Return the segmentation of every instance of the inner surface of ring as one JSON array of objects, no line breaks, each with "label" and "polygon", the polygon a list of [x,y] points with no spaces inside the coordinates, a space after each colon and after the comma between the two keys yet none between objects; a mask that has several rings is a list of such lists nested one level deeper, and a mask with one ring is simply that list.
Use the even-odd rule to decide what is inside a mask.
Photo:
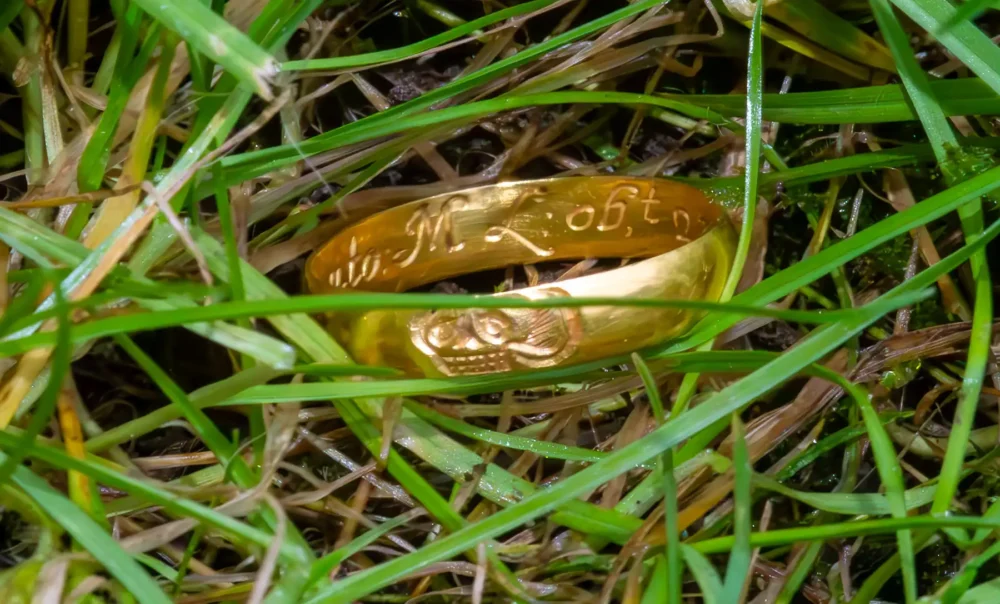
[{"label": "inner surface of ring", "polygon": [[723,212],[694,187],[668,181],[601,176],[564,178],[528,183],[508,183],[476,188],[408,204],[381,213],[345,229],[316,252],[305,268],[310,290],[319,294],[348,290],[403,292],[415,287],[475,271],[561,259],[647,257],[673,250],[701,236],[719,222]]},{"label": "inner surface of ring", "polygon": [[[463,275],[513,265],[586,258],[650,258],[608,271],[496,294],[526,299],[570,297],[619,297],[716,300],[728,274],[736,239],[731,225],[719,207],[710,203],[698,189],[667,181],[613,177],[582,177],[489,186],[414,202],[376,215],[341,232],[311,257],[305,270],[311,291],[318,293],[361,291],[402,291]],[[414,375],[470,375],[571,364],[627,353],[683,334],[700,315],[687,309],[590,306],[578,308],[510,308],[506,309],[376,310],[332,315],[329,325],[357,362],[396,367]]]}]

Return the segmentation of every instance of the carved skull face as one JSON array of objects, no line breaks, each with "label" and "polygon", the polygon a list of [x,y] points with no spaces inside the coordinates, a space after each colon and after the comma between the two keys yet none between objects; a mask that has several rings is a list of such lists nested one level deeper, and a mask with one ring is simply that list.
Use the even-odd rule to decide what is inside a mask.
[{"label": "carved skull face", "polygon": [[417,315],[410,321],[410,333],[414,345],[428,356],[444,375],[470,375],[550,366],[567,358],[575,351],[580,331],[579,314],[573,309],[488,309],[444,310]]}]

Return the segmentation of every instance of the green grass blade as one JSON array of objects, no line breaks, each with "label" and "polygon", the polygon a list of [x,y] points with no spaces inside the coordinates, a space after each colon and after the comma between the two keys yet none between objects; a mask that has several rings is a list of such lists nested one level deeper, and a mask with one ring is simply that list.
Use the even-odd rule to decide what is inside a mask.
[{"label": "green grass blade", "polygon": [[440,109],[388,119],[373,120],[406,105],[399,105],[299,143],[290,151],[278,146],[231,156],[221,159],[227,186],[268,173],[310,156],[337,148],[376,139],[381,137],[444,124],[458,125],[501,112],[527,107],[576,103],[597,104],[648,105],[673,110],[693,118],[739,130],[739,126],[712,111],[688,102],[645,94],[596,91],[566,91],[503,97],[463,104]]},{"label": "green grass blade", "polygon": [[[226,534],[243,544],[265,548],[272,543],[272,535],[243,523],[231,517],[177,495],[151,482],[134,478],[119,468],[99,458],[80,459],[69,455],[60,448],[36,443],[24,448],[23,454],[61,469],[77,471],[91,477],[102,484],[130,493],[137,499],[162,507],[171,514],[192,518]],[[5,431],[0,433],[0,447],[6,451],[8,456],[23,447],[22,436]],[[296,551],[291,548],[283,548],[284,555],[294,559]]]},{"label": "green grass blade", "polygon": [[[648,583],[641,599],[640,604],[659,604],[665,601],[663,594],[667,593],[668,586],[667,569],[667,564],[663,556],[656,556],[656,561]],[[673,597],[668,594],[668,598]]]},{"label": "green grass blade", "polygon": [[[231,475],[235,483],[243,489],[250,489],[257,485],[259,478],[238,453],[236,445],[223,435],[218,426],[197,406],[193,404],[181,388],[140,348],[126,335],[117,335],[115,341],[143,370],[167,397],[173,405],[180,409],[196,434],[226,467],[227,475]],[[294,527],[290,527],[287,535],[288,545],[298,550],[298,561],[312,559],[312,551]],[[273,531],[278,520],[269,506],[259,513],[259,519],[270,526]]]},{"label": "green grass blade", "polygon": [[[481,295],[360,293],[298,296],[279,300],[254,300],[223,302],[201,306],[188,299],[177,296],[160,300],[141,298],[135,300],[140,306],[155,312],[141,312],[95,320],[73,326],[70,340],[76,344],[102,337],[180,326],[184,326],[221,344],[252,355],[273,367],[286,368],[291,365],[294,355],[290,347],[270,337],[219,322],[225,320],[302,313],[352,312],[375,309],[510,308],[538,308],[608,306],[667,308],[735,314],[741,316],[766,316],[797,323],[820,324],[837,322],[852,315],[853,310],[815,311],[784,310],[728,303],[651,298],[587,297],[544,300],[532,300]],[[54,334],[43,332],[0,341],[0,355],[15,355],[54,342]],[[26,328],[51,315],[53,311],[49,309],[15,321],[14,328]],[[231,333],[231,339],[222,338]]]},{"label": "green grass blade", "polygon": [[[965,454],[964,447],[972,427],[986,366],[991,331],[992,313],[992,289],[985,252],[973,257],[971,262],[976,282],[976,293],[973,322],[973,336],[969,346],[969,356],[959,404],[940,476],[941,486],[933,506],[935,513],[947,510],[957,487]],[[961,160],[953,163],[952,154],[960,153],[952,130],[927,84],[927,77],[920,69],[912,55],[908,39],[885,0],[871,0],[873,11],[900,66],[900,74],[937,157],[949,181],[961,180],[965,175],[962,170]],[[966,237],[976,236],[983,231],[983,218],[980,204],[975,202],[958,209]],[[966,43],[973,44],[988,40],[978,29],[966,23],[962,31],[956,28],[955,35]],[[947,3],[939,4],[934,1],[907,2],[908,7],[940,13],[951,8]],[[912,546],[910,546],[910,559],[903,561],[904,575],[909,564],[912,575]],[[989,41],[996,58],[1000,59],[1000,51]],[[901,553],[905,559],[907,554],[901,544]],[[950,48],[956,45],[941,39]],[[952,34],[941,34],[944,39]],[[952,50],[961,58],[958,50]]]},{"label": "green grass blade", "polygon": [[746,439],[745,428],[737,413],[733,413],[732,419],[734,486],[733,490],[734,506],[733,520],[734,532],[734,546],[730,553],[723,584],[724,602],[735,602],[740,600],[743,587],[749,574],[752,557],[752,549],[750,543],[750,535],[752,531],[752,522],[751,512],[752,504],[751,487],[753,471]]},{"label": "green grass blade", "polygon": [[400,527],[413,520],[413,514],[403,514],[395,518],[383,522],[376,527],[370,529],[350,542],[317,560],[311,568],[309,583],[311,584],[325,577],[335,568],[352,556],[373,543],[393,530]]},{"label": "green grass blade", "polygon": [[506,19],[541,10],[553,4],[557,0],[534,0],[500,10],[452,28],[442,33],[412,44],[392,49],[348,56],[294,61],[286,61],[281,65],[282,71],[319,70],[334,70],[367,66],[376,64],[407,60],[413,56],[433,49]]},{"label": "green grass blade", "polygon": [[[238,352],[276,369],[289,369],[295,364],[296,352],[291,346],[277,339],[249,328],[216,321],[211,323],[203,322],[186,322],[181,324],[187,329],[220,345]],[[139,306],[149,310],[152,315],[175,311],[182,312],[200,307],[196,303],[187,298],[176,296],[162,300],[144,299],[135,300]],[[81,343],[92,339],[87,337],[81,338],[74,333],[71,340],[75,343]],[[111,335],[117,335],[127,331],[123,330]]]},{"label": "green grass blade", "polygon": [[[984,252],[972,258],[971,264],[975,281],[974,313],[966,363],[959,398],[945,455],[939,475],[939,489],[932,508],[935,513],[946,512],[951,506],[952,498],[958,490],[968,441],[977,411],[988,362],[992,355],[991,349],[993,313],[992,287]],[[967,240],[976,236],[969,236],[967,230]]]},{"label": "green grass blade", "polygon": [[761,24],[764,3],[758,2],[753,16],[748,54],[746,107],[745,120],[745,142],[746,164],[743,186],[743,213],[739,239],[732,266],[720,298],[725,301],[731,299],[743,275],[743,270],[749,250],[754,227],[757,198],[757,188],[760,169],[760,155],[762,128],[762,104],[763,76]]},{"label": "green grass blade", "polygon": [[[1000,521],[996,518],[967,516],[917,515],[904,518],[893,518],[824,524],[786,529],[776,529],[752,534],[750,540],[752,547],[768,548],[786,546],[791,544],[875,535],[887,535],[903,530],[924,530],[937,531],[949,528],[980,529],[1000,529]],[[714,554],[727,553],[734,546],[733,536],[725,536],[706,539],[689,546],[704,554]]]},{"label": "green grass blade", "polygon": [[[776,479],[782,481],[790,479],[801,470],[810,465],[823,454],[828,453],[836,448],[855,441],[868,432],[864,424],[853,424],[825,437],[794,458],[780,471],[775,475]],[[889,412],[880,414],[880,421],[884,424],[912,416],[912,412]]]},{"label": "green grass blade", "polygon": [[[878,245],[958,209],[973,200],[1000,187],[1000,168],[994,168],[954,186],[917,204],[905,211],[894,214],[848,239],[827,247],[818,253],[773,275],[733,298],[735,303],[764,304],[773,302],[824,275],[851,260],[873,249]],[[693,348],[721,333],[734,324],[739,319],[715,315],[704,320],[691,334],[664,348],[660,354],[668,354]],[[998,225],[994,224],[982,234],[987,239],[995,236]],[[985,243],[977,238],[976,247],[983,248]]]},{"label": "green grass blade", "polygon": [[[846,388],[859,406],[867,429],[878,471],[886,490],[886,496],[894,518],[907,518],[907,506],[903,476],[891,439],[870,402],[868,392],[858,385],[851,385]],[[917,577],[915,565],[915,555],[912,534],[907,530],[896,532],[904,580],[905,599],[909,603],[915,601],[917,596]]]},{"label": "green grass blade", "polygon": [[[903,86],[896,84],[888,85],[806,92],[792,92],[784,94],[770,93],[763,95],[763,119],[785,123],[808,124],[885,123],[917,120],[918,115],[909,103]],[[929,92],[939,99],[941,108],[948,116],[963,115],[994,114],[1000,111],[1000,95],[983,80],[978,78],[943,79],[929,82]],[[745,106],[745,95],[709,95],[663,94],[664,98],[695,103],[729,117],[741,117]]]},{"label": "green grass blade", "polygon": [[[438,540],[414,554],[409,554],[350,576],[339,583],[326,602],[350,602],[396,580],[417,568],[452,556],[467,549],[483,538],[495,536],[552,510],[558,506],[596,488],[611,478],[631,469],[681,442],[695,433],[745,406],[815,360],[821,357],[880,317],[883,309],[873,309],[856,320],[820,327],[798,343],[796,355],[784,355],[736,383],[717,393],[701,404],[642,438],[587,468],[477,523]],[[891,293],[886,295],[889,302]]]},{"label": "green grass blade", "polygon": [[226,465],[232,464],[231,471],[237,483],[244,488],[248,488],[256,484],[256,479],[242,458],[237,455],[237,448],[219,429],[217,425],[199,408],[190,401],[186,394],[148,354],[136,345],[132,339],[124,335],[115,336],[115,341],[146,373],[173,404],[179,408],[200,440]]},{"label": "green grass blade", "polygon": [[127,105],[130,94],[144,72],[157,47],[160,31],[158,26],[149,28],[137,56],[133,57],[141,31],[143,13],[137,4],[130,4],[118,26],[117,30],[120,40],[106,106],[80,158],[77,170],[77,181],[81,192],[95,191],[101,187],[112,149],[114,136]]},{"label": "green grass blade", "polygon": [[958,7],[954,14],[939,31],[930,32],[936,35],[947,33],[955,26],[964,21],[972,21],[986,11],[997,6],[996,0],[964,0]]},{"label": "green grass blade", "polygon": [[940,604],[954,604],[961,601],[969,591],[983,565],[1000,556],[1000,543],[995,543],[984,551],[978,554],[964,565],[961,570],[952,577],[938,596]]},{"label": "green grass blade", "polygon": [[21,11],[24,4],[24,0],[7,0],[4,6],[0,8],[0,32],[3,32],[14,20]]},{"label": "green grass blade", "polygon": [[970,589],[962,595],[957,604],[988,604],[1000,600],[1000,578],[994,578]]},{"label": "green grass blade", "polygon": [[776,3],[767,7],[767,14],[793,28],[806,38],[858,63],[891,72],[895,70],[893,59],[887,48],[865,33],[856,26],[815,0],[792,0],[784,2]]},{"label": "green grass blade", "polygon": [[[471,89],[570,43],[604,29],[618,22],[663,4],[665,0],[643,0],[617,10],[525,49],[512,56],[499,61],[413,99],[382,112],[330,131],[306,141],[297,147],[281,146],[244,155],[243,162],[268,165],[263,172],[271,170],[292,158],[298,158],[302,152],[310,154],[332,146],[332,142],[342,138],[357,129],[370,128],[374,125],[398,120],[404,116],[411,115],[444,100]],[[223,164],[234,168],[236,164]]]},{"label": "green grass blade", "polygon": [[[170,600],[134,558],[122,549],[114,539],[79,507],[49,485],[46,481],[23,466],[18,466],[12,477],[12,482],[23,490],[57,523],[61,526],[84,548],[116,579],[132,594],[143,602],[153,604],[170,604]],[[0,452],[0,458],[6,459],[6,455]]]},{"label": "green grass blade", "polygon": [[959,22],[945,31],[945,27],[954,17],[956,10],[947,0],[893,0],[894,4],[915,22],[929,32],[939,32],[938,41],[942,44],[995,91],[1000,92],[1000,50],[984,32],[968,21]]},{"label": "green grass blade", "polygon": [[[776,492],[791,499],[799,501],[816,509],[844,515],[888,515],[893,513],[893,508],[885,495],[874,493],[814,493],[795,490],[765,475],[755,475],[753,481],[755,486]],[[931,503],[936,490],[936,485],[923,486],[904,492],[905,509],[910,510]]]},{"label": "green grass blade", "polygon": [[793,601],[798,594],[800,588],[812,569],[824,547],[824,544],[820,542],[813,542],[808,545],[805,550],[797,559],[794,567],[789,574],[787,572],[785,583],[775,600],[775,604],[788,604]]},{"label": "green grass blade", "polygon": [[[794,167],[780,173],[773,172],[761,175],[760,182],[762,187],[773,188],[780,182],[788,186],[807,184],[823,181],[835,177],[894,167],[909,166],[935,159],[929,144],[902,145],[896,148],[869,153],[861,153],[839,158]],[[712,179],[705,188],[709,193],[724,199],[723,191],[732,187],[735,182],[735,177]],[[978,147],[988,149],[1000,148],[1000,142],[993,138],[963,138],[959,139],[960,144],[968,148]],[[699,180],[688,180],[687,183],[696,184]]]},{"label": "green grass blade", "polygon": [[[50,259],[64,265],[77,266],[88,256],[88,250],[81,243],[66,238],[19,213],[0,207],[0,239],[43,266],[51,266]],[[181,325],[221,345],[249,355],[270,366],[286,369],[294,364],[295,351],[288,345],[264,334],[221,323],[179,322],[170,325]],[[55,298],[51,297],[34,314],[15,320],[11,329],[18,330],[0,343],[0,356],[20,354],[29,350],[14,343],[30,337],[32,341],[51,344],[55,343],[55,335],[50,332],[35,333],[43,319],[55,316],[57,311],[49,303]],[[198,307],[197,302],[177,294],[160,300],[144,298],[134,299],[139,305],[154,311],[150,316],[177,311],[181,315]],[[112,270],[112,275],[125,281],[126,286],[154,294],[166,291],[163,285],[130,275],[122,266]],[[75,337],[71,329],[71,343],[81,344],[91,339],[87,337]],[[109,335],[124,333],[127,329],[100,334]]]},{"label": "green grass blade", "polygon": [[64,380],[69,371],[73,350],[69,338],[70,316],[60,296],[57,300],[57,307],[62,311],[58,318],[55,334],[57,339],[50,365],[49,381],[35,405],[29,424],[21,436],[19,446],[10,449],[5,462],[0,465],[0,484],[5,484],[10,476],[21,463],[32,444],[41,433],[47,428],[54,413],[64,385]]},{"label": "green grass blade", "polygon": [[[152,411],[141,417],[109,429],[97,436],[88,440],[86,444],[87,450],[94,453],[103,451],[112,446],[121,444],[157,429],[165,423],[183,416],[181,408],[175,405],[168,405]],[[202,408],[216,404],[252,386],[261,384],[281,374],[267,366],[258,366],[241,372],[195,391],[187,395],[192,405]]]},{"label": "green grass blade", "polygon": [[233,276],[230,285],[235,302],[245,300],[245,292],[242,281],[241,275],[238,270],[240,259],[235,228],[228,191],[224,187],[220,186],[222,181],[221,174],[221,167],[216,163],[213,172],[213,184],[215,184],[215,198],[219,216],[219,223],[221,227],[230,272]]},{"label": "green grass blade", "polygon": [[944,164],[947,160],[946,146],[957,147],[957,140],[944,112],[932,90],[927,76],[920,67],[913,55],[908,36],[896,18],[888,0],[870,0],[872,12],[895,59],[900,75],[909,98],[928,136],[938,162]]},{"label": "green grass blade", "polygon": [[252,90],[267,100],[272,98],[269,82],[279,70],[278,62],[265,50],[203,3],[196,0],[135,0],[136,4],[153,17],[178,34],[188,43],[226,69]]},{"label": "green grass blade", "polygon": [[[431,515],[450,531],[455,531],[468,524],[466,520],[408,463],[395,450],[390,449],[387,468],[392,476],[421,502]],[[352,401],[342,401],[336,405],[343,418],[368,449],[373,456],[379,455],[382,447],[381,435],[371,424],[359,408]],[[486,551],[488,563],[500,576],[507,590],[514,595],[521,590],[520,582],[499,558],[496,554],[491,544],[487,544]],[[310,575],[315,577],[326,569],[329,562],[320,560],[313,564]]]},{"label": "green grass blade", "polygon": [[[678,499],[677,486],[674,474],[675,468],[672,449],[667,448],[657,461],[655,473],[662,484],[664,509],[665,551],[665,584],[662,592],[666,594],[666,601],[671,604],[680,604],[683,600],[682,592],[683,572],[683,561],[680,549],[680,534],[678,522]],[[639,354],[633,354],[632,359],[638,373],[642,379],[653,414],[658,426],[663,425],[667,420],[658,385],[651,370]]]},{"label": "green grass blade", "polygon": [[727,602],[725,589],[723,583],[711,562],[697,550],[686,544],[681,544],[681,550],[687,565],[702,591],[701,596],[706,604],[723,604]]},{"label": "green grass blade", "polygon": [[468,438],[510,449],[532,452],[542,457],[570,461],[593,462],[607,455],[603,452],[510,434],[484,429],[450,417],[408,400],[403,405],[413,414],[441,428]]},{"label": "green grass blade", "polygon": [[[7,336],[11,331],[12,327],[21,320],[27,318],[34,310],[36,301],[43,291],[49,284],[44,275],[28,280],[22,292],[15,298],[9,301],[0,318],[0,338]],[[58,307],[54,309],[56,317],[61,311]],[[8,278],[9,283],[14,282]],[[45,269],[47,273],[51,269]]]}]

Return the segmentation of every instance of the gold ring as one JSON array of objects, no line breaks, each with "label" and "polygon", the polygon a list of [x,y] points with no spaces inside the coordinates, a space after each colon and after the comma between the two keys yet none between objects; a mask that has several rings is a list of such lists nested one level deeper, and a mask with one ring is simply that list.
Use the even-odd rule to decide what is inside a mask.
[{"label": "gold ring", "polygon": [[[492,296],[537,299],[557,297],[622,297],[717,301],[734,258],[736,235],[724,211],[691,186],[659,179],[588,176],[505,183],[462,190],[402,205],[368,218],[341,231],[312,255],[306,265],[306,283],[313,293],[358,292],[398,292],[471,273],[522,264],[591,258],[646,258],[604,272],[498,293]],[[688,309],[617,306],[590,306],[573,308],[386,310],[334,314],[330,318],[331,330],[358,362],[395,367],[412,374],[431,376],[469,375],[568,365],[613,356],[652,346],[683,334],[702,314]]]}]

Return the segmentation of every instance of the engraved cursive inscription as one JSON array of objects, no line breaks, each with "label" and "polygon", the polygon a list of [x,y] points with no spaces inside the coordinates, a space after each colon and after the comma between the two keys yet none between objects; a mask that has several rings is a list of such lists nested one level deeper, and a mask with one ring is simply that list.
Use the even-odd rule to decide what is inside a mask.
[{"label": "engraved cursive inscription", "polygon": [[[492,226],[484,232],[484,241],[488,243],[496,243],[501,241],[504,237],[508,237],[520,244],[538,256],[543,257],[551,256],[555,251],[554,249],[541,247],[514,229],[514,221],[524,203],[529,200],[539,203],[544,203],[546,190],[542,187],[532,187],[521,193],[512,205],[506,219],[502,225]],[[542,235],[546,237],[547,233],[543,231]]]},{"label": "engraved cursive inscription", "polygon": [[406,223],[405,231],[408,236],[416,238],[412,248],[400,250],[393,255],[392,260],[398,267],[405,268],[413,264],[418,258],[424,249],[431,252],[443,247],[449,252],[461,251],[465,244],[455,232],[452,213],[463,208],[468,201],[466,197],[459,195],[445,200],[436,211],[424,206],[416,210]]},{"label": "engraved cursive inscription", "polygon": [[652,206],[661,204],[660,200],[655,198],[655,188],[651,187],[647,196],[647,197],[641,200],[644,206],[643,219],[646,222],[650,224],[656,224],[660,222],[660,219],[651,216],[651,210]]},{"label": "engraved cursive inscription", "polygon": [[691,225],[691,218],[689,213],[683,208],[677,208],[673,210],[672,217],[674,227],[677,229],[676,238],[683,242],[689,242],[692,240],[687,236],[690,231]]},{"label": "engraved cursive inscription", "polygon": [[[605,203],[601,220],[597,227],[599,231],[612,231],[618,228],[623,223],[627,207],[626,203],[620,199],[621,193],[626,193],[633,199],[639,192],[638,188],[630,185],[621,185],[613,189]],[[613,214],[615,216],[613,220],[610,219]]]},{"label": "engraved cursive inscription", "polygon": [[369,282],[376,278],[381,267],[381,254],[376,250],[371,248],[359,257],[357,237],[352,236],[348,251],[348,258],[344,267],[339,267],[330,274],[329,279],[330,285],[339,288],[356,287],[364,281]]},{"label": "engraved cursive inscription", "polygon": [[[566,216],[566,224],[571,230],[578,231],[583,231],[589,228],[593,223],[595,215],[595,209],[589,205],[584,205],[576,208]],[[577,219],[581,216],[585,217],[582,222]]]},{"label": "engraved cursive inscription", "polygon": [[519,233],[508,227],[504,226],[492,226],[484,233],[484,241],[492,243],[498,242],[502,240],[504,236],[508,236],[535,254],[540,257],[547,257],[553,255],[555,251],[553,248],[543,248],[537,245]]},{"label": "engraved cursive inscription", "polygon": [[[601,208],[601,218],[597,222],[597,230],[603,232],[610,232],[620,228],[625,221],[628,206],[626,201],[635,199],[640,193],[639,189],[632,185],[620,185],[613,188]],[[566,215],[565,220],[567,227],[574,231],[580,232],[585,231],[594,225],[597,209],[592,205],[584,204],[578,206]]]}]

